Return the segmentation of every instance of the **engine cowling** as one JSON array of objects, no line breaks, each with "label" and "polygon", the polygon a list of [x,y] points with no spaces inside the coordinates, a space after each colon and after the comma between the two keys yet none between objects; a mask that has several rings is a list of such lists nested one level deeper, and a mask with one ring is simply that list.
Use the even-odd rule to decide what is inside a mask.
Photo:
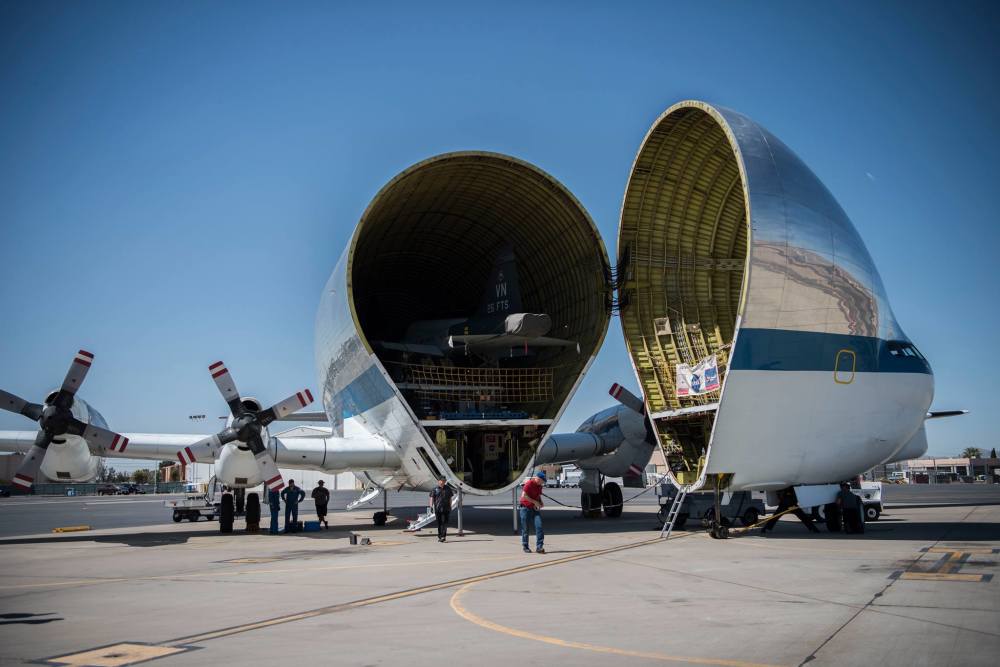
[{"label": "engine cowling", "polygon": [[222,450],[218,459],[215,464],[215,475],[224,485],[235,488],[252,488],[262,483],[262,479],[257,465],[251,452],[241,443],[226,445]]},{"label": "engine cowling", "polygon": [[[54,482],[89,482],[95,480],[99,474],[100,462],[99,457],[93,456],[85,439],[75,436],[67,435],[54,439],[47,451],[40,468],[45,477]],[[102,428],[108,428],[106,421],[99,412],[79,397],[76,397],[71,409],[73,416],[86,423],[91,423]],[[54,390],[46,399],[47,403],[52,401],[56,393]]]}]

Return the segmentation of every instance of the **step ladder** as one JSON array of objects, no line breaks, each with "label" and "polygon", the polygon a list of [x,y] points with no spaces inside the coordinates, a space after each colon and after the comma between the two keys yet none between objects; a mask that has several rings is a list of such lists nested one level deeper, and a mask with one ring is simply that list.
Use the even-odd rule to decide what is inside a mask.
[{"label": "step ladder", "polygon": [[[432,508],[428,508],[427,512],[421,514],[415,519],[408,522],[408,526],[404,532],[415,532],[420,530],[435,521],[435,514]],[[451,509],[454,510],[458,507],[459,501],[459,495],[455,494],[452,498],[451,505]]]},{"label": "step ladder", "polygon": [[346,505],[346,510],[349,511],[354,509],[359,505],[370,502],[384,491],[381,487],[375,487],[364,490],[360,497]]},{"label": "step ladder", "polygon": [[660,538],[669,538],[674,526],[676,520],[683,506],[684,501],[688,492],[688,486],[684,486],[679,489],[672,503],[665,521],[660,533]]}]

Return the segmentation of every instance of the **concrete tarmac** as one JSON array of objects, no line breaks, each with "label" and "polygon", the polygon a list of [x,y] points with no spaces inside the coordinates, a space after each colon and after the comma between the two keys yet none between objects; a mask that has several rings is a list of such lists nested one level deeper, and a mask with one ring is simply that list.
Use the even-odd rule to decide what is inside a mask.
[{"label": "concrete tarmac", "polygon": [[[355,665],[572,664],[833,665],[994,665],[1000,652],[1000,585],[994,576],[1000,555],[1000,507],[988,490],[969,504],[917,502],[891,509],[862,536],[808,533],[794,518],[785,518],[767,539],[753,533],[721,542],[701,532],[676,532],[670,541],[659,540],[654,529],[655,504],[632,503],[621,519],[582,519],[575,510],[551,506],[544,511],[547,555],[523,554],[512,528],[510,507],[473,502],[465,511],[466,535],[438,543],[433,529],[404,534],[400,520],[378,529],[370,527],[371,508],[331,514],[331,530],[282,536],[219,533],[216,521],[114,528],[79,533],[9,537],[0,541],[0,663],[123,665],[148,660],[165,665],[223,665],[281,661]],[[372,538],[371,546],[349,545],[351,532]]]}]

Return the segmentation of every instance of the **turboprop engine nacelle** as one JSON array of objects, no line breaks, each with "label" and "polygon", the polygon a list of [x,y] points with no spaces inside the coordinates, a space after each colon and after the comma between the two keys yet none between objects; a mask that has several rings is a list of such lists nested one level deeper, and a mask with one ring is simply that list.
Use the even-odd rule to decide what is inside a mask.
[{"label": "turboprop engine nacelle", "polygon": [[[41,472],[50,480],[58,482],[90,482],[97,478],[99,472],[100,458],[92,455],[87,442],[81,437],[70,435],[54,438],[48,449],[40,467]],[[71,410],[73,416],[85,423],[107,428],[107,424],[102,415],[80,397],[75,397]],[[50,403],[56,392],[52,392],[45,401]]]},{"label": "turboprop engine nacelle", "polygon": [[261,484],[263,480],[260,474],[259,469],[253,456],[249,449],[237,443],[230,443],[221,450],[219,457],[215,464],[215,475],[218,480],[225,485],[234,488],[251,488]]},{"label": "turboprop engine nacelle", "polygon": [[593,470],[609,477],[627,477],[636,469],[643,470],[650,459],[656,444],[653,440],[644,415],[624,405],[618,405],[596,413],[581,424],[575,433],[555,434],[548,438],[539,449],[535,462],[536,466],[551,463],[572,463],[584,470]]}]

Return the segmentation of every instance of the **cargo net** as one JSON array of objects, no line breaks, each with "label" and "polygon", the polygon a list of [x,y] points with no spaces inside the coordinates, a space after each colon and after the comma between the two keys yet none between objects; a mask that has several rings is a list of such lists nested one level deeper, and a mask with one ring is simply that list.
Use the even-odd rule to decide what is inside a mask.
[{"label": "cargo net", "polygon": [[403,381],[398,388],[407,390],[422,398],[449,401],[467,401],[509,403],[514,404],[551,401],[553,394],[553,368],[474,368],[400,363],[393,365],[402,373]]}]

